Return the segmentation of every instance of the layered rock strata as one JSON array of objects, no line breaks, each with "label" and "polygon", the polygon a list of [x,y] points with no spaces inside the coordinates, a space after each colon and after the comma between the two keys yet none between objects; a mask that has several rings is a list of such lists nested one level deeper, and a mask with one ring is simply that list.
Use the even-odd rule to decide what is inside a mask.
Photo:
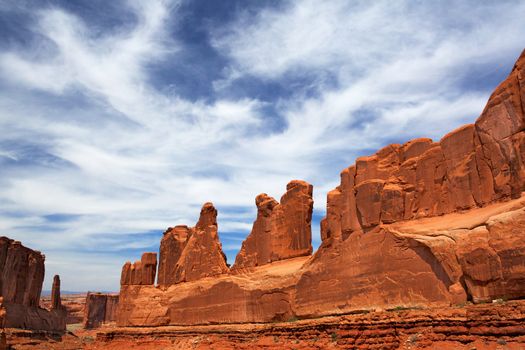
[{"label": "layered rock strata", "polygon": [[106,323],[116,322],[116,316],[119,300],[119,295],[89,292],[87,295],[84,310],[84,318],[83,322],[84,328],[88,329],[97,328]]},{"label": "layered rock strata", "polygon": [[[342,172],[340,186],[328,194],[327,215],[321,225],[322,245],[314,255],[287,259],[311,243],[288,246],[298,231],[301,238],[310,239],[304,232],[308,229],[311,186],[293,181],[290,193],[303,199],[292,203],[284,214],[286,200],[276,201],[264,195],[257,197],[258,216],[251,234],[243,245],[232,274],[219,262],[219,273],[202,273],[217,264],[218,238],[211,244],[189,244],[195,233],[184,227],[173,228],[173,236],[163,237],[161,286],[122,283],[120,304],[117,323],[123,326],[149,326],[263,322],[351,313],[357,310],[395,307],[462,304],[470,300],[474,303],[525,297],[525,198],[521,195],[525,187],[525,108],[525,51],[508,77],[494,92],[481,115],[474,124],[464,126],[448,134],[439,143],[428,139],[416,139],[405,144],[387,146],[371,157],[358,158],[355,164]],[[217,229],[215,213],[207,226],[215,239]],[[275,236],[280,244],[271,244]]]},{"label": "layered rock strata", "polygon": [[281,198],[280,203],[264,193],[257,196],[255,201],[258,210],[256,219],[251,232],[244,242],[232,268],[234,270],[262,265],[276,261],[312,254],[311,235],[311,224],[313,205],[312,193],[313,189],[312,185],[300,180],[293,180],[287,186],[287,191]]},{"label": "layered rock strata", "polygon": [[[39,307],[39,303],[45,271],[44,262],[45,258],[43,254],[23,246],[20,242],[12,240],[6,237],[0,237],[0,269],[1,275],[0,282],[3,301],[3,307],[5,311],[4,324],[6,328],[21,328],[35,330],[64,331],[66,314],[62,308],[43,309]],[[55,297],[61,292],[55,288]]]},{"label": "layered rock strata", "polygon": [[228,273],[229,269],[226,262],[226,257],[222,250],[222,246],[219,239],[217,221],[217,211],[212,203],[205,203],[201,210],[199,219],[195,227],[190,228],[186,226],[177,226],[166,231],[161,241],[160,251],[158,284],[163,287],[183,282],[194,281],[206,277],[216,276],[221,274]]},{"label": "layered rock strata", "polygon": [[389,310],[362,312],[352,315],[303,320],[292,319],[282,323],[217,325],[182,327],[172,326],[152,328],[126,328],[108,329],[97,334],[97,349],[127,348],[136,345],[138,341],[144,344],[154,344],[158,347],[169,349],[289,349],[381,349],[385,350],[412,349],[440,350],[447,349],[522,349],[525,344],[525,301],[511,301],[477,305],[431,309],[394,308]]}]

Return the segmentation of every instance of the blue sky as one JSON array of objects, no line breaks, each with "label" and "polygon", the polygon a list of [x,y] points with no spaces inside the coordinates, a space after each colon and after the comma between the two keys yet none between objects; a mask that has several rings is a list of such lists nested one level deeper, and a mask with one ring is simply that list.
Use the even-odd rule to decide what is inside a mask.
[{"label": "blue sky", "polygon": [[384,145],[423,136],[438,139],[456,127],[475,120],[493,89],[508,73],[525,44],[524,1],[394,1],[167,1],[40,1],[3,0],[0,7],[0,232],[46,254],[46,290],[54,273],[60,273],[65,290],[117,290],[122,263],[139,258],[142,251],[156,251],[165,228],[179,224],[194,225],[203,202],[212,201],[219,210],[219,236],[231,264],[256,215],[254,197],[263,191],[279,199],[290,179],[304,179],[314,185],[314,247],[319,244],[319,219],[325,214],[325,193],[339,183],[339,173],[359,156],[371,154]]}]

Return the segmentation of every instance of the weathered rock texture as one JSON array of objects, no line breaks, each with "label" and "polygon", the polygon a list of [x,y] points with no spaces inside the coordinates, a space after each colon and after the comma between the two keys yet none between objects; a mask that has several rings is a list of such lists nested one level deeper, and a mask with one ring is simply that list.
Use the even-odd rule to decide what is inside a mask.
[{"label": "weathered rock texture", "polygon": [[45,257],[39,252],[23,246],[20,242],[12,240],[6,237],[0,237],[0,275],[1,295],[3,299],[3,304],[6,314],[4,319],[5,327],[14,328],[21,328],[39,330],[50,330],[54,331],[65,330],[65,311],[61,309],[46,310],[39,307],[39,303],[45,271],[44,263]]},{"label": "weathered rock texture", "polygon": [[[207,216],[202,214],[197,227],[206,227],[200,237],[184,226],[171,230],[173,237],[163,237],[162,286],[122,283],[117,324],[124,326],[153,326],[228,323],[270,322],[350,313],[365,309],[392,308],[399,306],[439,306],[525,297],[525,197],[521,194],[525,188],[525,51],[509,76],[495,91],[475,124],[467,125],[452,132],[436,143],[429,139],[415,139],[403,145],[390,145],[372,156],[359,158],[355,164],[342,172],[340,186],[328,194],[327,215],[321,224],[322,245],[314,255],[285,259],[294,255],[293,250],[306,249],[299,255],[308,254],[309,241],[308,226],[311,204],[311,186],[294,181],[279,204],[263,194],[256,199],[259,212],[251,235],[245,242],[237,260],[234,274],[226,274],[219,256],[215,210],[203,208],[203,212],[214,212]],[[220,273],[203,273],[219,265]],[[296,237],[300,243],[285,244]],[[278,237],[275,245],[269,237]]]},{"label": "weathered rock texture", "polygon": [[44,257],[40,252],[32,250],[23,246],[20,242],[12,240],[6,237],[0,237],[0,271],[2,271],[2,294],[5,303],[15,303],[30,307],[38,307],[44,277]]},{"label": "weathered rock texture", "polygon": [[115,322],[119,299],[119,295],[98,293],[89,292],[86,297],[84,318],[83,323],[85,328],[90,329],[99,327],[105,323]]},{"label": "weathered rock texture", "polygon": [[201,210],[199,219],[195,227],[189,228],[186,226],[177,226],[166,231],[161,241],[158,284],[165,287],[181,282],[194,281],[206,277],[216,276],[222,274],[227,273],[229,269],[226,263],[226,257],[222,251],[222,247],[218,236],[217,217],[217,211],[212,203],[205,203]]},{"label": "weathered rock texture", "polygon": [[257,216],[250,234],[244,242],[232,268],[234,270],[250,267],[259,266],[276,261],[295,257],[308,255],[312,254],[311,237],[311,224],[313,205],[312,193],[313,189],[312,185],[300,180],[293,180],[287,186],[287,191],[281,198],[280,203],[271,197],[264,193],[257,196],[255,201],[258,209]]},{"label": "weathered rock texture", "polygon": [[483,112],[474,124],[465,125],[446,135],[438,143],[428,139],[416,139],[401,145],[396,144],[385,147],[372,156],[358,158],[356,163],[341,173],[341,184],[328,194],[327,215],[322,224],[322,238],[344,239],[353,232],[367,231],[383,223],[433,216],[484,206],[489,203],[519,197],[525,188],[525,55],[521,55],[509,76],[492,94]]},{"label": "weathered rock texture", "polygon": [[[293,319],[282,323],[219,325],[214,325],[183,327],[172,326],[153,328],[121,328],[105,330],[97,334],[97,340],[92,349],[122,349],[126,348],[149,349],[158,348],[174,350],[179,349],[250,349],[297,350],[301,349],[412,350],[424,350],[523,349],[525,345],[525,301],[512,301],[493,304],[470,305],[430,309],[409,309],[397,308],[388,310],[364,312],[358,314],[314,319],[300,320]],[[138,343],[145,344],[139,348]]]},{"label": "weathered rock texture", "polygon": [[130,262],[126,262],[122,269],[121,280],[121,285],[150,285],[154,284],[155,280],[157,265],[157,253],[144,253],[142,256],[140,261],[137,261],[132,264]]}]

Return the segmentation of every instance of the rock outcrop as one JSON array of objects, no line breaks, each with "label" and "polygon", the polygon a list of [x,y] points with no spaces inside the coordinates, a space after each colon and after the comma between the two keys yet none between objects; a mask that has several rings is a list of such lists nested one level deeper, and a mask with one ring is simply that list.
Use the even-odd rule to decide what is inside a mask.
[{"label": "rock outcrop", "polygon": [[83,322],[84,328],[89,329],[97,328],[106,323],[115,322],[119,300],[119,295],[112,294],[96,293],[89,292],[86,297],[84,318]]},{"label": "rock outcrop", "polygon": [[[38,330],[61,331],[65,330],[65,311],[59,307],[51,310],[46,310],[39,307],[40,298],[45,269],[44,262],[45,258],[43,254],[23,246],[20,242],[12,240],[6,237],[0,237],[0,267],[1,275],[0,282],[5,314],[4,321],[5,327]],[[54,292],[60,293],[59,289]],[[60,299],[58,295],[58,303]]]},{"label": "rock outcrop", "polygon": [[197,280],[206,277],[216,276],[221,274],[228,273],[229,269],[226,262],[226,257],[222,251],[222,247],[218,236],[217,215],[217,211],[212,203],[205,203],[201,210],[199,219],[195,227],[189,228],[186,226],[177,226],[166,231],[161,241],[158,284],[163,287],[178,283]]},{"label": "rock outcrop", "polygon": [[0,271],[2,271],[2,294],[5,303],[14,303],[23,305],[29,307],[38,307],[44,277],[44,257],[41,253],[25,247],[18,241],[14,241],[6,237],[0,237]]},{"label": "rock outcrop", "polygon": [[302,182],[293,181],[279,203],[264,194],[257,197],[258,217],[236,260],[233,274],[228,272],[217,235],[216,210],[210,205],[204,205],[198,225],[191,229],[181,226],[167,232],[162,240],[159,285],[136,283],[122,283],[117,323],[122,326],[155,326],[227,323],[271,322],[400,307],[443,306],[462,304],[469,301],[476,303],[525,297],[525,182],[525,50],[508,78],[495,90],[478,120],[450,133],[437,142],[427,139],[416,139],[404,144],[385,147],[372,156],[358,158],[356,164],[341,172],[341,184],[327,195],[327,214],[321,224],[322,243],[318,251],[310,257],[311,186]]},{"label": "rock outcrop", "polygon": [[157,253],[144,253],[142,256],[140,261],[137,261],[132,264],[130,262],[126,262],[122,269],[121,280],[121,285],[153,285],[155,281],[156,272],[157,266]]},{"label": "rock outcrop", "polygon": [[57,275],[55,275],[53,281],[51,295],[51,308],[54,309],[62,309],[61,297],[60,292],[60,277]]},{"label": "rock outcrop", "polygon": [[438,143],[428,139],[416,139],[401,145],[396,144],[385,147],[372,156],[358,158],[355,164],[341,172],[341,184],[328,194],[327,215],[322,224],[322,238],[344,239],[353,232],[367,231],[379,225],[417,218],[435,216],[484,206],[490,203],[519,197],[525,188],[525,55],[521,55],[509,76],[492,94],[483,112],[476,122],[459,128],[446,135]]},{"label": "rock outcrop", "polygon": [[272,262],[300,256],[304,256],[312,254],[311,235],[311,224],[313,205],[312,193],[313,189],[312,185],[300,180],[293,180],[287,186],[287,191],[281,198],[280,203],[271,197],[264,193],[257,196],[255,201],[258,209],[257,216],[251,232],[244,242],[232,268],[233,270],[264,265]]}]

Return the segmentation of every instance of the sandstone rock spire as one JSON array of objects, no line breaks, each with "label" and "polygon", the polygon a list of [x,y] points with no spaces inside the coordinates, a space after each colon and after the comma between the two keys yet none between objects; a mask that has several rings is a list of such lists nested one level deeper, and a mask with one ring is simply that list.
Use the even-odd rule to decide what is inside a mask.
[{"label": "sandstone rock spire", "polygon": [[55,275],[53,279],[52,289],[51,296],[51,308],[54,309],[60,309],[62,308],[60,291],[60,279],[59,275]]},{"label": "sandstone rock spire", "polygon": [[259,266],[275,261],[312,254],[311,239],[311,224],[313,205],[312,193],[314,188],[305,181],[294,180],[287,184],[287,191],[281,198],[280,203],[271,197],[264,193],[257,196],[255,201],[258,209],[257,218],[254,223],[250,234],[243,243],[232,270],[250,267]]}]

